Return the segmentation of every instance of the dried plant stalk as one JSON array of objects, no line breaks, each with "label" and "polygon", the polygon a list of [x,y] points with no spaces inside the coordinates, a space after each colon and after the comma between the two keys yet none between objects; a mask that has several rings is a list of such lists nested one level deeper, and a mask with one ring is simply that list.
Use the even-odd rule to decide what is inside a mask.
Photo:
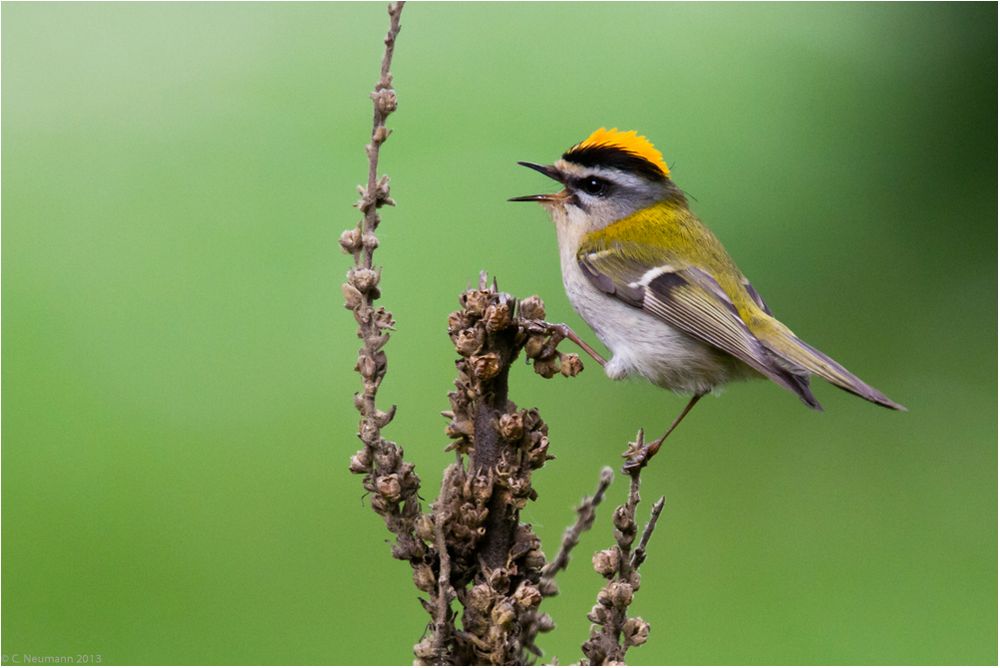
[{"label": "dried plant stalk", "polygon": [[592,562],[595,570],[609,581],[598,594],[596,604],[587,617],[592,623],[590,637],[582,646],[585,656],[583,663],[591,665],[623,665],[628,648],[647,642],[650,625],[640,617],[628,617],[628,608],[640,586],[639,567],[644,561],[648,544],[664,506],[664,497],[660,498],[654,505],[638,546],[633,553],[632,546],[637,534],[636,512],[640,498],[640,474],[655,452],[645,445],[643,431],[639,430],[636,439],[623,454],[626,460],[625,471],[630,477],[630,488],[626,503],[616,508],[613,517],[615,546],[595,553]]},{"label": "dried plant stalk", "polygon": [[355,205],[364,215],[355,227],[344,232],[339,240],[342,248],[353,256],[354,262],[342,287],[346,307],[353,311],[362,345],[355,368],[362,377],[362,391],[354,396],[355,405],[361,416],[358,435],[364,445],[351,460],[350,471],[364,476],[364,487],[371,495],[371,507],[383,517],[388,528],[397,537],[392,555],[417,565],[426,557],[426,545],[415,537],[415,522],[419,514],[419,481],[412,464],[404,461],[402,448],[382,437],[381,430],[394,418],[395,406],[383,412],[376,405],[377,391],[385,375],[387,360],[383,350],[394,324],[392,313],[374,304],[380,295],[378,285],[382,271],[374,266],[374,253],[379,243],[375,233],[380,221],[378,210],[383,206],[395,204],[389,195],[389,177],[378,177],[378,160],[380,148],[389,135],[384,121],[398,106],[390,69],[403,3],[398,2],[389,6],[390,28],[386,37],[380,77],[371,95],[373,102],[373,127],[370,141],[366,147],[369,164],[367,185],[358,187],[361,198]]},{"label": "dried plant stalk", "polygon": [[[461,294],[461,308],[449,316],[448,331],[458,353],[456,389],[448,395],[452,409],[444,413],[456,461],[445,470],[438,498],[424,514],[419,501],[420,480],[399,446],[381,435],[394,416],[395,406],[383,411],[375,402],[388,365],[384,349],[394,325],[392,314],[377,304],[381,271],[374,263],[380,207],[395,204],[389,194],[389,177],[378,177],[378,153],[390,134],[384,122],[398,105],[390,68],[404,2],[396,2],[388,7],[390,20],[379,79],[373,91],[373,128],[366,150],[369,170],[366,186],[359,186],[361,221],[340,236],[341,247],[354,258],[343,287],[345,306],[353,312],[362,344],[355,368],[362,377],[362,391],[354,395],[360,417],[358,436],[364,445],[351,459],[350,471],[361,475],[372,506],[394,536],[393,557],[410,562],[415,586],[427,596],[420,601],[430,617],[426,635],[413,647],[417,665],[520,665],[542,654],[535,643],[538,634],[555,628],[550,616],[538,610],[543,598],[557,594],[554,576],[568,565],[570,551],[594,522],[596,510],[613,478],[610,469],[603,470],[596,494],[579,505],[577,521],[566,533],[555,561],[548,563],[532,528],[519,522],[520,510],[536,496],[531,475],[550,458],[546,424],[535,409],[519,409],[508,397],[509,369],[522,351],[542,377],[575,376],[584,368],[578,355],[559,352],[565,328],[545,322],[544,304],[537,296],[518,301],[481,275],[478,285]],[[628,581],[641,562],[655,519],[651,521],[632,559],[632,574],[626,568],[617,574]],[[636,470],[629,507],[632,517],[638,500],[638,474]],[[625,620],[608,630],[624,631],[633,620]],[[452,608],[457,599],[461,611]],[[461,614],[461,630],[455,623]]]}]

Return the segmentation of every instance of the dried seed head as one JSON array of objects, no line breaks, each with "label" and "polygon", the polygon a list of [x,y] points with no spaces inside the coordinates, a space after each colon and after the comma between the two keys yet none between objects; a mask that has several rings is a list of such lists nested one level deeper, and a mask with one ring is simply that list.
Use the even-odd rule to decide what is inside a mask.
[{"label": "dried seed head", "polygon": [[484,583],[480,583],[470,589],[466,599],[466,605],[469,609],[484,613],[491,608],[496,597],[495,593],[490,586]]},{"label": "dried seed head", "polygon": [[436,588],[437,582],[432,568],[428,564],[420,563],[414,567],[413,574],[413,582],[419,590],[428,593],[432,593]]},{"label": "dried seed head", "polygon": [[353,473],[360,474],[367,473],[371,467],[371,460],[369,452],[367,448],[362,448],[351,457],[350,470]]},{"label": "dried seed head", "polygon": [[554,357],[546,359],[536,358],[533,365],[535,372],[545,378],[551,378],[561,371],[561,363]]},{"label": "dried seed head", "polygon": [[540,334],[536,334],[529,337],[524,345],[525,356],[531,359],[537,358],[544,348],[546,341],[546,337]]},{"label": "dried seed head", "polygon": [[399,500],[400,494],[402,491],[402,487],[399,483],[399,474],[395,473],[391,473],[388,475],[379,476],[375,481],[375,489],[390,502],[394,503]]},{"label": "dried seed head", "polygon": [[622,609],[628,606],[631,602],[633,598],[633,590],[630,584],[620,581],[610,582],[607,588],[611,603],[615,606]]},{"label": "dried seed head", "polygon": [[468,314],[476,316],[482,316],[490,302],[491,293],[484,290],[470,290],[463,294],[462,298],[462,302]]},{"label": "dried seed head", "polygon": [[635,531],[635,525],[634,520],[630,517],[626,507],[624,506],[618,506],[613,515],[613,523],[616,529],[627,534]]},{"label": "dried seed head", "polygon": [[508,413],[501,416],[499,420],[499,431],[502,437],[508,441],[518,441],[523,437],[524,431],[524,419],[522,413]]},{"label": "dried seed head", "polygon": [[562,355],[560,372],[563,376],[570,377],[574,377],[580,373],[583,369],[583,364],[579,356],[574,353],[567,353]]},{"label": "dried seed head", "polygon": [[482,347],[484,339],[484,332],[478,327],[471,327],[462,330],[455,336],[454,341],[457,352],[466,357],[473,355],[479,351]]},{"label": "dried seed head", "polygon": [[398,102],[394,89],[384,88],[372,93],[372,97],[378,110],[383,116],[396,110]]},{"label": "dried seed head", "polygon": [[638,646],[644,644],[648,639],[650,628],[649,624],[639,617],[627,619],[623,627],[623,632],[627,645]]},{"label": "dried seed head", "polygon": [[546,558],[544,552],[539,549],[532,549],[524,556],[524,563],[527,569],[531,571],[540,570],[546,565]]},{"label": "dried seed head", "polygon": [[359,290],[349,283],[344,283],[342,286],[342,291],[345,301],[345,308],[353,310],[360,306],[363,301],[363,296]]},{"label": "dried seed head", "polygon": [[502,628],[507,628],[513,623],[516,618],[515,610],[512,604],[507,600],[503,600],[495,605],[491,613],[491,619],[493,624]]},{"label": "dried seed head", "polygon": [[593,567],[595,571],[605,577],[611,578],[618,569],[619,565],[619,553],[617,549],[612,548],[599,551],[594,554],[592,558]]},{"label": "dried seed head", "polygon": [[481,380],[489,380],[493,378],[500,372],[501,368],[499,356],[495,353],[490,352],[483,355],[474,356],[469,359],[472,364],[474,374]]},{"label": "dried seed head", "polygon": [[358,228],[345,230],[340,237],[339,242],[344,252],[352,254],[360,250],[362,234]]},{"label": "dried seed head", "polygon": [[450,334],[455,334],[468,326],[469,323],[464,314],[460,311],[456,311],[449,314],[448,321],[448,330]]},{"label": "dried seed head", "polygon": [[545,316],[545,311],[543,301],[537,296],[529,296],[519,302],[519,317],[530,320],[544,320]]},{"label": "dried seed head", "polygon": [[413,652],[418,659],[427,660],[435,659],[436,652],[433,639],[429,637],[421,640],[421,641],[414,645]]},{"label": "dried seed head", "polygon": [[603,624],[607,618],[606,608],[602,605],[598,604],[593,606],[589,613],[586,615],[588,620],[595,624]]},{"label": "dried seed head", "polygon": [[382,473],[389,473],[397,470],[401,462],[401,456],[399,452],[399,448],[393,445],[392,447],[381,448],[375,452],[375,470]]},{"label": "dried seed head", "polygon": [[525,581],[519,585],[513,596],[515,603],[523,609],[529,609],[537,607],[541,603],[542,596],[537,587]]},{"label": "dried seed head", "polygon": [[378,284],[378,274],[373,270],[365,268],[354,269],[350,272],[349,279],[356,288],[363,293],[368,292]]},{"label": "dried seed head", "polygon": [[491,305],[486,308],[483,318],[487,331],[496,332],[507,328],[511,322],[511,310],[510,305],[505,301],[500,303]]},{"label": "dried seed head", "polygon": [[435,542],[434,523],[434,518],[429,514],[421,514],[415,523],[415,532],[420,539],[429,544]]}]

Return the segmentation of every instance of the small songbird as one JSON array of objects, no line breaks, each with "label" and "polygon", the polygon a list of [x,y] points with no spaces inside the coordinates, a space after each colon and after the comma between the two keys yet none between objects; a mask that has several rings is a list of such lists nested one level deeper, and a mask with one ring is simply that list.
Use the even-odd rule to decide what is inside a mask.
[{"label": "small songbird", "polygon": [[655,445],[656,449],[702,396],[734,380],[765,377],[796,394],[808,407],[822,409],[809,388],[810,375],[817,375],[840,388],[876,404],[899,411],[904,408],[801,339],[777,319],[716,238],[691,211],[684,193],[675,185],[661,153],[645,138],[634,132],[600,129],[564,153],[552,166],[518,162],[551,178],[565,186],[559,193],[514,197],[510,201],[538,201],[550,214],[556,228],[564,287],[573,307],[614,355],[606,362],[567,328],[563,332],[595,357],[612,380],[637,375],[661,387],[692,396],[689,403]]}]

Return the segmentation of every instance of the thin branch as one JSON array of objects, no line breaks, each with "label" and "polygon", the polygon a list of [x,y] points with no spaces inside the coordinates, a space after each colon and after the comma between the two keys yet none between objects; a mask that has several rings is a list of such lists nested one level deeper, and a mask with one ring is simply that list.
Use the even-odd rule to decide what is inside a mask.
[{"label": "thin branch", "polygon": [[592,527],[596,517],[596,509],[602,501],[606,491],[613,480],[614,475],[611,467],[605,467],[601,472],[597,489],[592,497],[585,497],[577,508],[577,521],[564,532],[563,539],[558,552],[554,559],[547,564],[543,571],[543,579],[552,580],[558,572],[565,569],[568,565],[571,550],[578,544],[583,534]]},{"label": "thin branch", "polygon": [[631,565],[633,569],[638,569],[645,559],[647,545],[652,535],[665,504],[665,498],[661,496],[659,500],[654,505],[651,511],[650,517],[643,531],[639,545],[633,553]]}]

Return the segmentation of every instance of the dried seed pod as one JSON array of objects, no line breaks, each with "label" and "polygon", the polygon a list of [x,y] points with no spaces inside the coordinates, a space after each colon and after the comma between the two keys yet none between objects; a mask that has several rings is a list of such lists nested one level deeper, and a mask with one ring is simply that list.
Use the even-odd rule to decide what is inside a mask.
[{"label": "dried seed pod", "polygon": [[560,366],[560,372],[563,376],[570,377],[574,377],[580,373],[583,369],[583,364],[579,356],[574,353],[567,353],[562,355]]},{"label": "dried seed pod", "polygon": [[349,280],[357,289],[363,293],[371,291],[377,285],[379,278],[378,274],[373,270],[365,268],[357,268],[350,271],[349,276]]},{"label": "dried seed pod", "polygon": [[495,353],[490,352],[483,355],[474,356],[470,358],[475,376],[481,380],[489,380],[496,376],[500,371],[501,367],[499,356]]},{"label": "dried seed pod", "polygon": [[485,334],[479,327],[471,327],[459,331],[454,338],[455,347],[458,353],[467,357],[475,354],[482,348]]},{"label": "dried seed pod", "polygon": [[512,625],[516,617],[515,609],[511,603],[505,599],[495,605],[491,613],[491,619],[494,624],[502,628],[507,628]]},{"label": "dried seed pod", "polygon": [[499,431],[502,437],[508,441],[518,441],[524,436],[524,419],[522,413],[508,413],[501,415],[499,422]]},{"label": "dried seed pod", "polygon": [[534,371],[545,378],[552,378],[555,374],[560,372],[561,368],[560,362],[555,357],[545,359],[537,358],[534,362]]},{"label": "dried seed pod", "polygon": [[352,310],[355,309],[363,303],[363,296],[359,290],[349,283],[344,283],[341,287],[345,302],[345,308]]},{"label": "dried seed pod", "polygon": [[397,502],[400,500],[401,492],[400,475],[393,473],[388,475],[379,476],[376,481],[376,486],[377,492],[386,498],[390,502]]},{"label": "dried seed pod", "polygon": [[482,316],[491,300],[491,293],[484,290],[470,290],[463,294],[462,300],[466,313],[475,316]]},{"label": "dried seed pod", "polygon": [[544,348],[547,340],[544,335],[536,334],[529,337],[524,345],[525,356],[531,359],[537,358]]},{"label": "dried seed pod", "polygon": [[488,332],[496,332],[507,328],[511,322],[511,310],[510,306],[506,301],[501,303],[490,305],[485,310],[483,320]]},{"label": "dried seed pod", "polygon": [[452,422],[445,428],[445,432],[448,437],[454,439],[470,437],[474,434],[474,426],[471,420],[464,419],[466,420],[457,420]]},{"label": "dried seed pod", "polygon": [[638,646],[644,644],[648,639],[650,629],[650,625],[640,617],[636,617],[627,619],[623,627],[623,632],[625,639],[627,645]]},{"label": "dried seed pod", "polygon": [[532,549],[524,556],[524,563],[526,568],[533,571],[542,569],[546,564],[546,558],[544,552],[539,549]]},{"label": "dried seed pod", "polygon": [[413,582],[420,591],[431,593],[435,591],[437,584],[437,580],[431,567],[423,562],[414,567],[413,572]]},{"label": "dried seed pod", "polygon": [[435,539],[434,526],[434,518],[429,514],[421,514],[415,523],[415,532],[420,539],[429,544],[434,543]]},{"label": "dried seed pod", "polygon": [[529,320],[544,320],[545,316],[544,302],[537,296],[530,296],[520,301],[518,312],[520,317]]},{"label": "dried seed pod", "polygon": [[369,452],[367,448],[362,448],[352,456],[349,470],[353,473],[358,474],[367,473],[371,467],[371,460]]},{"label": "dried seed pod", "polygon": [[630,584],[620,581],[610,582],[607,588],[611,603],[615,606],[623,609],[629,605],[633,598],[633,590]]},{"label": "dried seed pod", "polygon": [[[413,654],[419,659],[429,661],[435,658],[436,651],[432,637],[426,637],[413,646]],[[428,666],[432,664],[424,664]]]},{"label": "dried seed pod", "polygon": [[345,253],[352,254],[360,250],[362,235],[361,231],[357,228],[344,230],[340,237],[339,242]]},{"label": "dried seed pod", "polygon": [[465,604],[467,608],[483,613],[489,610],[493,605],[496,595],[489,585],[484,583],[480,583],[471,588],[467,596]]},{"label": "dried seed pod", "polygon": [[618,569],[620,561],[619,550],[612,548],[599,551],[594,554],[592,558],[592,564],[595,571],[605,577],[611,578]]},{"label": "dried seed pod", "polygon": [[594,605],[587,615],[588,620],[595,624],[603,624],[607,618],[606,608],[602,605]]},{"label": "dried seed pod", "polygon": [[514,602],[523,609],[530,609],[538,606],[541,602],[542,596],[538,588],[524,580],[518,587],[513,596]]}]

